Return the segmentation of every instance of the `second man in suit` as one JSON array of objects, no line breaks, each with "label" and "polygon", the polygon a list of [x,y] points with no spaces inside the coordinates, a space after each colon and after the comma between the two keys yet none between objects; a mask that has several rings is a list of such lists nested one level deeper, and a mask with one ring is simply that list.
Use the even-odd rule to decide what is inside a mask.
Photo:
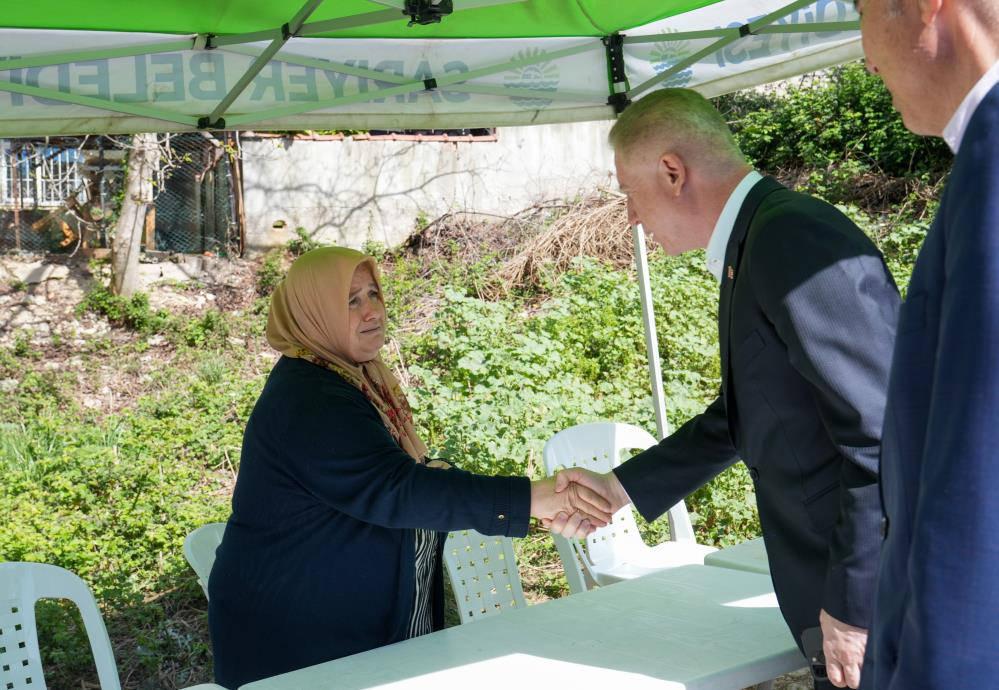
[{"label": "second man in suit", "polygon": [[[559,486],[578,481],[606,494],[615,510],[632,501],[644,517],[651,520],[741,458],[746,463],[753,481],[775,589],[784,618],[797,641],[804,630],[821,625],[830,681],[838,687],[859,685],[880,545],[877,475],[886,390],[899,301],[898,291],[878,249],[850,220],[828,203],[790,190],[753,170],[737,147],[723,118],[706,99],[693,91],[666,88],[629,105],[610,132],[619,182],[628,199],[629,223],[638,224],[671,255],[706,247],[708,267],[720,283],[719,330],[723,390],[713,403],[669,437],[603,476],[572,468],[560,473]],[[573,529],[559,518],[552,530]]]}]

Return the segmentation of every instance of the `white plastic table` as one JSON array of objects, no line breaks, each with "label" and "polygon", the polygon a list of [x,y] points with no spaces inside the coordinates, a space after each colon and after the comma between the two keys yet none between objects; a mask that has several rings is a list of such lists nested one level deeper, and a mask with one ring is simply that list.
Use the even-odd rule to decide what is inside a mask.
[{"label": "white plastic table", "polygon": [[367,688],[438,690],[445,688],[523,690],[555,688],[734,690],[762,682],[806,665],[778,610],[768,576],[692,564],[518,610],[242,686],[241,690],[349,690]]},{"label": "white plastic table", "polygon": [[763,538],[759,537],[730,547],[724,548],[704,556],[704,564],[719,567],[765,574],[769,576],[770,572],[768,560]]}]

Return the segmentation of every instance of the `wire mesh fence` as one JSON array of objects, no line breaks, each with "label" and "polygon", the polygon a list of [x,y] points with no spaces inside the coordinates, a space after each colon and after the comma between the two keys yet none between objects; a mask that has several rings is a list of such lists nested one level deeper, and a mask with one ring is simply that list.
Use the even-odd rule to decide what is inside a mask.
[{"label": "wire mesh fence", "polygon": [[152,243],[147,242],[146,249],[186,253],[207,253],[226,256],[239,253],[239,230],[235,205],[233,162],[225,143],[199,134],[183,134],[170,137],[166,149],[166,166],[161,187],[156,195],[155,206],[155,236]]},{"label": "wire mesh fence", "polygon": [[[107,248],[121,201],[124,167],[129,145],[128,138],[95,137],[0,140],[0,252],[73,252],[80,248]],[[241,232],[238,205],[241,191],[238,185],[239,154],[234,141],[197,133],[161,136],[160,167],[154,185],[154,203],[147,214],[142,245],[147,252],[208,253],[222,257],[241,253]]]},{"label": "wire mesh fence", "polygon": [[0,249],[11,249],[27,251],[44,251],[60,247],[74,232],[66,222],[51,222],[45,218],[51,210],[82,191],[81,186],[83,164],[77,140],[41,141],[11,140],[0,142]]}]

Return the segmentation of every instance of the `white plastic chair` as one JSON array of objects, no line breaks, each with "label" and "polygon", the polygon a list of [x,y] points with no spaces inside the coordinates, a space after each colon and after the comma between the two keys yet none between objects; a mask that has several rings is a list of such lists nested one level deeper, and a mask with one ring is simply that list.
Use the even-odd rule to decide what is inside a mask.
[{"label": "white plastic chair", "polygon": [[207,599],[208,597],[208,581],[216,556],[216,550],[221,542],[225,527],[225,523],[208,523],[194,530],[186,537],[183,547],[184,556],[194,571]]},{"label": "white plastic chair", "polygon": [[[651,548],[643,542],[630,504],[615,513],[610,524],[593,532],[585,541],[585,548],[579,542],[553,534],[572,594],[583,591],[595,585],[605,585],[675,566],[703,563],[706,555],[715,552],[714,548],[696,543],[685,504],[681,501],[669,509],[671,540]],[[632,449],[645,449],[658,443],[650,433],[632,425],[609,422],[599,422],[575,426],[558,433],[547,442],[544,449],[544,464],[549,477],[564,468],[581,467],[600,473],[608,472],[624,460],[623,454]]]},{"label": "white plastic chair", "polygon": [[[120,690],[120,683],[111,645],[106,628],[94,598],[85,582],[73,573],[53,565],[18,562],[0,563],[0,690],[45,690],[46,686],[43,673],[38,642],[35,606],[38,599],[66,599],[72,601],[78,608],[86,630],[102,690]],[[202,684],[188,690],[224,690],[217,685]]]},{"label": "white plastic chair", "polygon": [[462,624],[497,615],[505,610],[526,607],[511,538],[485,535],[470,529],[448,533],[444,549],[444,559]]}]

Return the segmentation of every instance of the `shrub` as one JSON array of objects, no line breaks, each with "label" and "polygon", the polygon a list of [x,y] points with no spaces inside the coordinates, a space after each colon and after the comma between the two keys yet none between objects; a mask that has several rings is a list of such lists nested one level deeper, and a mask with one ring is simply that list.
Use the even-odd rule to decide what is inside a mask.
[{"label": "shrub", "polygon": [[896,178],[912,178],[933,183],[945,175],[951,164],[951,153],[940,139],[916,136],[908,131],[892,105],[891,96],[878,77],[867,73],[862,63],[857,62],[831,69],[783,92],[742,91],[718,99],[716,103],[729,120],[740,147],[757,166],[768,171],[805,171],[808,188],[834,200],[847,200],[860,179],[869,172]]},{"label": "shrub", "polygon": [[286,244],[286,248],[289,254],[293,257],[297,257],[312,250],[325,245],[313,238],[304,227],[296,227],[296,237],[290,240]]},{"label": "shrub", "polygon": [[[410,392],[420,430],[434,452],[449,457],[465,469],[489,473],[542,475],[541,454],[545,441],[559,430],[578,423],[602,419],[627,420],[655,432],[637,285],[628,275],[588,259],[553,281],[551,297],[538,309],[525,299],[490,302],[447,288],[428,331],[403,340],[409,372],[419,382]],[[719,379],[715,320],[717,284],[697,263],[704,260],[699,254],[672,259],[655,255],[652,262],[654,300],[659,317],[659,337],[667,367],[664,373],[671,424],[678,425],[699,411],[718,393]],[[759,533],[748,475],[740,466],[727,473],[714,490],[701,492],[691,505],[694,520],[705,525],[698,536],[713,543],[733,542]],[[644,528],[650,539],[666,535],[664,519]],[[395,276],[408,273],[396,266],[386,286],[392,308]]]},{"label": "shrub", "polygon": [[91,312],[104,316],[113,325],[148,334],[165,331],[170,324],[171,319],[169,313],[162,310],[154,311],[150,308],[148,294],[139,291],[130,298],[115,295],[103,284],[97,283],[86,294],[77,309],[78,313]]},{"label": "shrub", "polygon": [[266,297],[270,295],[283,278],[285,272],[282,263],[283,251],[279,249],[273,249],[264,256],[256,275],[256,286],[258,295]]},{"label": "shrub", "polygon": [[210,309],[199,317],[192,318],[178,327],[179,334],[183,343],[191,347],[200,348],[208,346],[218,346],[223,343],[230,333],[230,327],[225,314],[217,309]]}]

